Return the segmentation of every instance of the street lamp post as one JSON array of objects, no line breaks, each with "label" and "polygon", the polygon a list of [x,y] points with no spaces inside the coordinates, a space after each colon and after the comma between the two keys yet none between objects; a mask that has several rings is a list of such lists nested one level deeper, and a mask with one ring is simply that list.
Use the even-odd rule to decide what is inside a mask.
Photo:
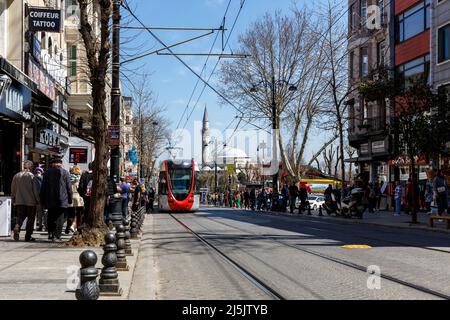
[{"label": "street lamp post", "polygon": [[[272,104],[271,102],[272,114],[272,125],[273,133],[272,156],[272,162],[278,167],[277,140],[278,142],[279,127],[277,110],[276,101],[276,97],[277,85],[285,85],[289,86],[288,90],[291,92],[297,91],[297,87],[295,85],[289,84],[289,82],[285,80],[275,80],[275,76],[272,76],[271,82],[261,81],[258,85],[254,86],[250,89],[250,92],[258,92],[257,86],[262,84],[265,86],[270,88],[271,92],[271,96]],[[272,164],[273,173],[272,178],[273,186],[273,195],[277,194],[279,189],[278,186],[278,172],[279,168],[274,168]]]},{"label": "street lamp post", "polygon": [[[120,99],[121,95],[120,86],[120,20],[121,22],[120,10],[121,0],[113,0],[113,12],[112,16],[113,20],[112,27],[112,76],[111,99],[111,125],[115,126],[120,125]],[[120,159],[120,146],[113,146],[111,150],[111,162],[110,175],[116,183],[118,183]]]}]

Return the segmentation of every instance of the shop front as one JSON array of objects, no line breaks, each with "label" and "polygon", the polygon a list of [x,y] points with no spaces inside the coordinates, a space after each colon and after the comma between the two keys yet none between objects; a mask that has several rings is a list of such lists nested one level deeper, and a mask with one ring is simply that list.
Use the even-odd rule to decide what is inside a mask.
[{"label": "shop front", "polygon": [[5,91],[0,98],[0,196],[10,195],[11,191],[11,183],[15,174],[21,170],[21,164],[23,159],[23,136],[24,124],[30,121],[31,117],[30,109],[32,92],[29,86],[27,86],[28,79],[18,70],[4,59],[0,58],[0,75],[7,75],[11,80],[11,85]]}]

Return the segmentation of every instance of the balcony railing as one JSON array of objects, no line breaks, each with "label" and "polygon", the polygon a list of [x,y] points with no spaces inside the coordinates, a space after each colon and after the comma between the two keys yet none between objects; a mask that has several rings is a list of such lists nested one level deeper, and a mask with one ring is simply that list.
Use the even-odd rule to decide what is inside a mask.
[{"label": "balcony railing", "polygon": [[367,118],[361,121],[356,121],[356,123],[349,128],[349,134],[352,135],[365,135],[374,132],[382,131],[387,129],[386,118],[387,117],[381,116],[377,117]]},{"label": "balcony railing", "polygon": [[383,117],[375,117],[364,119],[358,126],[358,128],[362,129],[366,129],[367,132],[379,131],[387,129],[386,128],[386,119],[383,115]]}]

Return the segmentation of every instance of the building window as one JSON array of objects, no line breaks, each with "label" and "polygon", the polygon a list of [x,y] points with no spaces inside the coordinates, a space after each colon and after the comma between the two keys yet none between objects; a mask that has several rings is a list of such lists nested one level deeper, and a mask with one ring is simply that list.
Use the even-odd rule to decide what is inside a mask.
[{"label": "building window", "polygon": [[354,79],[354,53],[352,50],[349,55],[349,67],[350,79]]},{"label": "building window", "polygon": [[430,25],[430,0],[422,0],[419,4],[397,16],[396,20],[397,30],[397,42],[402,42],[411,38],[429,29]]},{"label": "building window", "polygon": [[356,17],[355,4],[353,3],[350,7],[349,16],[349,20],[350,32],[354,30],[356,26]]},{"label": "building window", "polygon": [[438,30],[438,63],[441,63],[450,60],[450,24],[448,24]]},{"label": "building window", "polygon": [[367,0],[360,0],[360,24],[363,28],[366,23],[367,15]]},{"label": "building window", "polygon": [[75,45],[68,45],[68,58],[69,76],[76,76],[77,74],[77,46]]},{"label": "building window", "polygon": [[362,78],[368,75],[369,69],[368,52],[367,48],[361,48],[360,51],[360,77]]},{"label": "building window", "polygon": [[76,14],[76,9],[77,11],[78,5],[77,0],[68,0],[67,3],[66,13],[66,17],[69,17]]},{"label": "building window", "polygon": [[378,66],[385,66],[386,64],[386,48],[385,39],[377,44],[377,62]]},{"label": "building window", "polygon": [[404,88],[408,88],[416,81],[422,79],[428,83],[429,83],[430,55],[424,56],[399,66],[397,69],[398,76],[402,79]]}]

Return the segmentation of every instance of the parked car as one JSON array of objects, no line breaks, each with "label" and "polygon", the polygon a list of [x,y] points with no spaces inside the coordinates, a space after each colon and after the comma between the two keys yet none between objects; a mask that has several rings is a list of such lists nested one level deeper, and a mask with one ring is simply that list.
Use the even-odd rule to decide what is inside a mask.
[{"label": "parked car", "polygon": [[[322,195],[312,195],[308,197],[308,200],[307,200],[312,210],[318,210],[320,206],[323,206],[325,202],[325,197]],[[298,209],[300,206],[300,201],[297,197],[296,206]]]}]

